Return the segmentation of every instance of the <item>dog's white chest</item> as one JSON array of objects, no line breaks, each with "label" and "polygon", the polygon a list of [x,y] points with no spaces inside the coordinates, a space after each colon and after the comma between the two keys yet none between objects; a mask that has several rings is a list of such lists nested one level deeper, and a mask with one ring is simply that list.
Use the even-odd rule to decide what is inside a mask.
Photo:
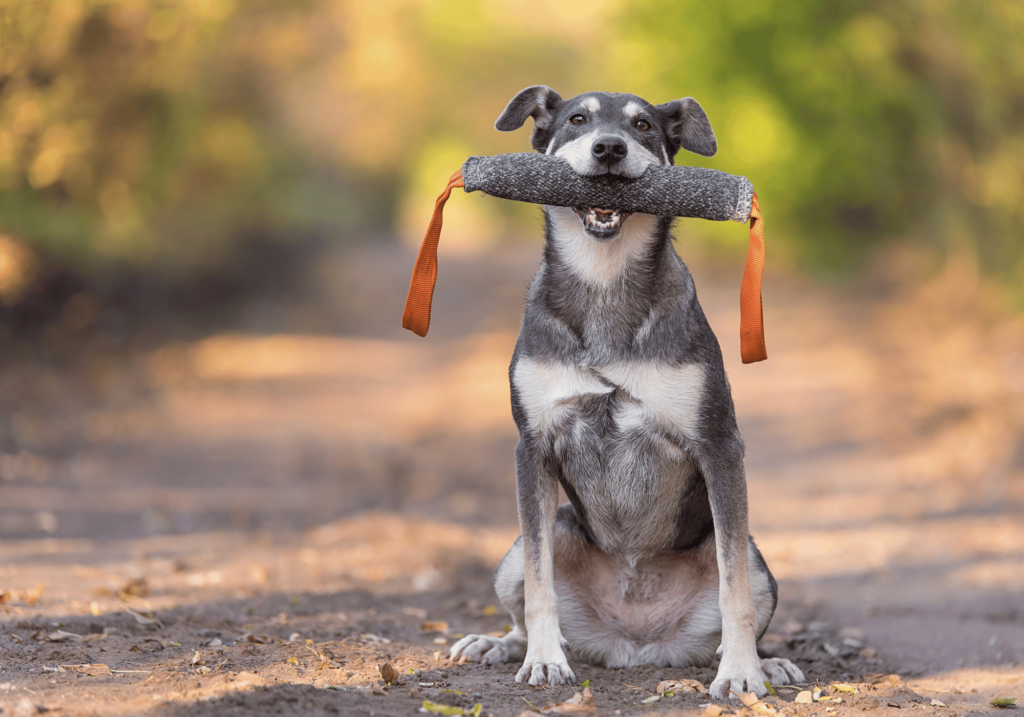
[{"label": "dog's white chest", "polygon": [[543,434],[556,430],[568,420],[573,419],[589,400],[615,394],[618,399],[611,406],[609,419],[618,433],[639,429],[659,427],[692,439],[698,437],[704,381],[704,369],[700,364],[674,365],[651,362],[615,362],[593,367],[585,367],[557,362],[521,359],[514,369],[513,380],[531,428]]}]

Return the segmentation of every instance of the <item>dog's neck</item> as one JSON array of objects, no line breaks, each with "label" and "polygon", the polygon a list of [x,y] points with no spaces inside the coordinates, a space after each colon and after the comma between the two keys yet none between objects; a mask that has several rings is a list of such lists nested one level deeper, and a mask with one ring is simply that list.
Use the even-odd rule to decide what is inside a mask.
[{"label": "dog's neck", "polygon": [[662,245],[667,237],[663,220],[652,215],[634,214],[626,218],[619,236],[611,241],[603,242],[594,239],[587,234],[576,212],[568,207],[546,207],[547,224],[545,257],[549,265],[568,272],[581,282],[596,290],[609,290],[628,276],[633,284],[652,268],[652,259],[663,249]]},{"label": "dog's neck", "polygon": [[600,242],[587,235],[577,214],[571,209],[546,207],[546,240],[543,263],[532,294],[546,313],[568,328],[581,344],[599,352],[625,350],[649,329],[655,305],[689,285],[688,291],[693,291],[686,270],[672,246],[670,230],[672,219],[639,214],[628,217],[619,236],[611,242]]}]

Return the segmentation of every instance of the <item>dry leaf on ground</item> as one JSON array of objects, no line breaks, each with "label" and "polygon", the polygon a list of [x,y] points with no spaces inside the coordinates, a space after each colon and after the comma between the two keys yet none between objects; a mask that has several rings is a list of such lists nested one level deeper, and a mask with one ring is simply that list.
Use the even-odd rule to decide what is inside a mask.
[{"label": "dry leaf on ground", "polygon": [[656,687],[656,693],[660,695],[669,692],[679,693],[684,692],[703,693],[707,693],[707,690],[700,681],[692,679],[683,679],[679,680],[665,680],[658,683]]},{"label": "dry leaf on ground", "polygon": [[147,580],[143,577],[128,580],[118,591],[118,596],[124,600],[132,598],[139,598],[148,596],[150,593],[150,588]]},{"label": "dry leaf on ground", "polygon": [[425,699],[420,710],[430,713],[443,715],[447,717],[461,717],[464,715],[470,715],[473,717],[479,717],[482,709],[482,703],[476,703],[472,709],[435,703]]},{"label": "dry leaf on ground", "polygon": [[438,632],[447,634],[449,632],[450,628],[449,624],[445,621],[426,621],[421,624],[421,632]]},{"label": "dry leaf on ground", "polygon": [[21,601],[28,605],[32,605],[38,602],[41,598],[45,588],[44,584],[40,583],[34,587],[21,593]]},{"label": "dry leaf on ground", "polygon": [[739,700],[746,706],[751,707],[760,701],[756,694],[752,692],[740,693],[733,691],[732,694],[736,695]]},{"label": "dry leaf on ground", "polygon": [[583,687],[582,691],[577,692],[570,698],[564,702],[540,709],[540,713],[547,714],[558,714],[578,712],[588,712],[596,710],[595,700],[591,692],[589,685]]},{"label": "dry leaf on ground", "polygon": [[389,663],[384,663],[378,666],[378,667],[382,680],[387,684],[398,684],[399,682],[400,676],[397,670]]},{"label": "dry leaf on ground", "polygon": [[92,676],[111,675],[111,669],[108,665],[100,663],[87,663],[85,664],[69,664],[61,665],[62,668],[78,672],[84,675]]}]

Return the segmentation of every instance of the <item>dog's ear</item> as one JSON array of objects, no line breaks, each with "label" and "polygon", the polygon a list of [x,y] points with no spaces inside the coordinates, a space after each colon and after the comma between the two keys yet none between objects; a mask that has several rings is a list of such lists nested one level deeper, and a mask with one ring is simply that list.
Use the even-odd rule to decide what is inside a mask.
[{"label": "dog's ear", "polygon": [[545,144],[541,139],[550,126],[559,105],[562,101],[560,95],[549,87],[542,85],[537,85],[522,90],[510,101],[495,123],[495,129],[505,132],[517,130],[523,125],[528,117],[534,117],[534,128],[531,140],[535,149],[542,151]]},{"label": "dog's ear", "polygon": [[691,97],[681,99],[659,105],[655,108],[664,119],[666,124],[669,154],[673,156],[682,148],[694,153],[708,157],[714,156],[717,151],[717,141],[708,118],[702,107]]}]

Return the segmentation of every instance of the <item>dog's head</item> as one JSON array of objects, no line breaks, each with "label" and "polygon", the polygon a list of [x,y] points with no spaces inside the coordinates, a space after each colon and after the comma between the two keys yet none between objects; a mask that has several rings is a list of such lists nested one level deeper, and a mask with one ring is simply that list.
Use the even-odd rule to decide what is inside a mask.
[{"label": "dog's head", "polygon": [[[717,150],[717,141],[707,116],[699,104],[690,97],[655,106],[635,95],[591,92],[564,100],[551,88],[541,85],[524,89],[514,97],[494,124],[499,131],[512,131],[521,127],[529,116],[535,118],[531,140],[534,150],[566,159],[577,173],[587,176],[611,174],[629,178],[639,177],[650,165],[671,165],[680,148],[705,156],[713,156]],[[576,211],[588,235],[597,240],[609,241],[617,237],[628,214],[615,208],[577,207]]]}]

